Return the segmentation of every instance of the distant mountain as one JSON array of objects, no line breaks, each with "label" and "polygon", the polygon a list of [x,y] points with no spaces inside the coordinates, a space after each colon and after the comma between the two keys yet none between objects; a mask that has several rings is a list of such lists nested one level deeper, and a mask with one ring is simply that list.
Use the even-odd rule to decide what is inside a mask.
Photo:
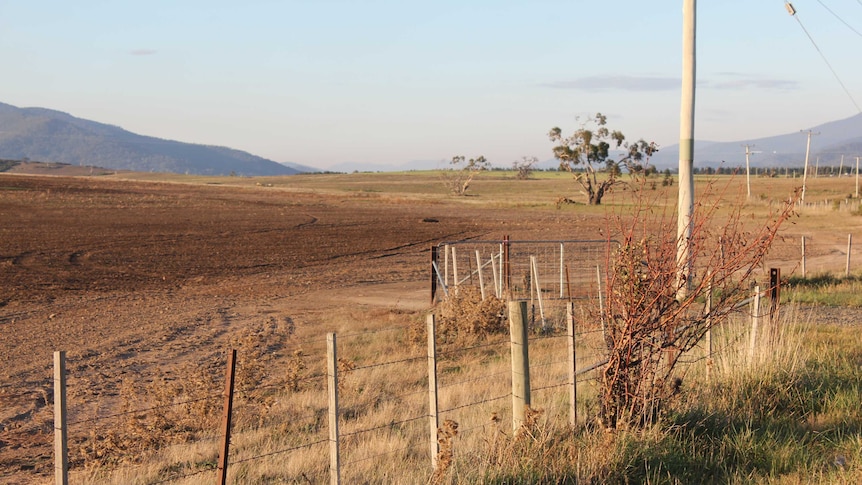
[{"label": "distant mountain", "polygon": [[292,162],[277,162],[289,168],[297,171],[301,173],[313,173],[322,172],[322,170],[318,168],[313,167]]},{"label": "distant mountain", "polygon": [[0,103],[0,159],[29,159],[42,161],[94,166],[122,170],[185,173],[208,175],[227,175],[232,174],[249,176],[297,174],[303,171],[241,151],[224,147],[185,143],[134,134],[119,127],[78,118],[62,112],[41,108],[20,108]]},{"label": "distant mountain", "polygon": [[[745,165],[745,144],[754,145],[751,149],[750,164],[755,167],[769,167],[800,166],[804,164],[807,136],[801,132],[733,142],[719,142],[695,141],[694,155],[696,167],[721,166],[736,167]],[[809,129],[818,135],[812,136],[809,159],[811,163],[819,157],[821,165],[838,165],[842,155],[853,158],[862,155],[862,113],[849,118],[822,124]],[[663,147],[649,162],[660,169],[678,167],[679,145],[673,145],[668,147]]]},{"label": "distant mountain", "polygon": [[446,168],[448,162],[444,160],[415,160],[410,162],[387,164],[364,162],[343,162],[330,166],[327,170],[333,172],[341,172],[345,173],[360,172],[386,172],[409,171],[417,171],[432,170]]}]

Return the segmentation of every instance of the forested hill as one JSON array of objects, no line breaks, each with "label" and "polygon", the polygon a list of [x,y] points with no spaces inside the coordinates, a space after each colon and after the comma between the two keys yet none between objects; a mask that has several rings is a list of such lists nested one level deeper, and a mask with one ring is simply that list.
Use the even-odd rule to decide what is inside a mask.
[{"label": "forested hill", "polygon": [[211,175],[226,175],[231,174],[251,176],[297,174],[299,170],[241,151],[225,147],[194,144],[139,135],[115,126],[77,118],[66,113],[42,108],[22,108],[0,103],[0,159],[24,160],[28,159],[42,161],[94,166],[120,170],[169,172]]}]

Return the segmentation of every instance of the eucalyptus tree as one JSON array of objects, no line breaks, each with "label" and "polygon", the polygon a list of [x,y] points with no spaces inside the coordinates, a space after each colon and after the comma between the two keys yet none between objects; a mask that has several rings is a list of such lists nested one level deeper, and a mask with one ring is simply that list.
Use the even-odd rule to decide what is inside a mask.
[{"label": "eucalyptus tree", "polygon": [[[631,174],[643,173],[643,165],[659,148],[654,142],[647,142],[641,139],[633,143],[627,142],[624,134],[617,130],[611,131],[607,126],[607,117],[598,112],[595,116],[582,122],[572,135],[565,137],[559,127],[553,128],[548,135],[551,141],[558,144],[553,149],[554,155],[560,162],[560,169],[569,171],[587,194],[589,205],[599,205],[606,194],[610,192],[615,185],[619,183],[624,170]],[[568,199],[563,200],[567,202],[573,202]]]}]

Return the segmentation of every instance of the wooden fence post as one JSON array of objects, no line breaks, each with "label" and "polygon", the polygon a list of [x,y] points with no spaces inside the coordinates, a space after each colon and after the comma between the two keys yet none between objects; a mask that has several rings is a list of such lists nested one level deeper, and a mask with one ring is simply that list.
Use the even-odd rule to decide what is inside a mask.
[{"label": "wooden fence post", "polygon": [[486,294],[483,275],[483,267],[481,257],[479,250],[476,250],[475,253],[477,265],[478,278],[479,279],[481,298],[483,302],[486,298]]},{"label": "wooden fence post", "polygon": [[338,390],[338,374],[336,337],[336,333],[327,333],[327,371],[328,393],[328,404],[330,455],[330,483],[333,485],[340,485],[339,431]]},{"label": "wooden fence post", "polygon": [[806,276],[806,253],[805,236],[801,236],[801,267],[802,277],[805,278]]},{"label": "wooden fence post", "polygon": [[539,306],[541,322],[542,322],[542,330],[547,331],[547,323],[545,319],[543,303],[542,294],[539,278],[537,261],[536,257],[531,255],[530,257],[531,269],[533,276],[532,281],[536,291],[537,299]]},{"label": "wooden fence post", "polygon": [[436,269],[438,267],[437,262],[437,258],[438,254],[437,246],[432,244],[431,249],[430,280],[431,278],[430,285],[430,298],[431,300],[430,303],[432,307],[436,301],[437,283],[438,275]]},{"label": "wooden fence post", "polygon": [[499,265],[498,269],[499,273],[499,287],[498,298],[502,298],[503,296],[504,278],[503,274],[504,270],[504,254],[503,245],[501,242],[499,250],[499,259],[498,257]]},{"label": "wooden fence post", "polygon": [[444,284],[447,288],[450,286],[449,277],[449,244],[443,246],[444,252]]},{"label": "wooden fence post", "polygon": [[570,425],[575,428],[578,424],[577,403],[577,371],[576,348],[576,328],[573,314],[575,309],[572,301],[566,303],[567,317],[567,339],[569,366],[569,376],[571,385],[570,390]]},{"label": "wooden fence post", "polygon": [[564,244],[560,242],[560,263],[559,286],[560,284],[559,298],[562,299],[565,297],[564,288],[565,278],[564,280],[565,274],[564,249]]},{"label": "wooden fence post", "polygon": [[492,253],[490,260],[491,265],[494,284],[495,296],[498,298],[502,298],[501,281],[502,278],[498,278],[498,273],[497,266],[495,261],[495,257]]},{"label": "wooden fence post", "polygon": [[218,467],[220,485],[225,485],[227,481],[228,461],[230,438],[233,396],[234,390],[234,382],[237,350],[233,349],[229,353],[226,373],[224,397],[225,397],[222,425],[222,439]]},{"label": "wooden fence post", "polygon": [[67,430],[66,416],[67,412],[66,393],[66,378],[65,351],[55,351],[53,356],[54,358],[54,374],[53,378],[54,392],[54,427],[55,485],[68,485],[68,463]]},{"label": "wooden fence post", "polygon": [[780,299],[781,273],[780,268],[770,268],[770,322],[773,327],[778,324],[780,307]]},{"label": "wooden fence post", "polygon": [[458,270],[456,246],[451,246],[452,263],[453,275],[453,285],[456,296],[459,291],[460,282],[459,277]]},{"label": "wooden fence post", "polygon": [[427,315],[427,342],[428,364],[429,410],[430,450],[432,469],[437,470],[437,460],[439,452],[438,431],[439,427],[438,404],[437,366],[435,333],[436,335],[436,322],[434,314]]},{"label": "wooden fence post", "polygon": [[752,364],[754,360],[757,337],[759,323],[760,301],[760,287],[755,285],[752,305],[751,324],[751,331],[749,349],[749,363]]},{"label": "wooden fence post", "polygon": [[530,384],[528,338],[528,324],[527,301],[508,301],[509,313],[512,365],[513,430],[518,432],[525,421],[525,408],[531,404],[530,393]]},{"label": "wooden fence post", "polygon": [[510,243],[509,236],[505,235],[503,242],[503,260],[502,267],[504,275],[503,278],[503,283],[505,287],[506,294],[511,298],[511,277],[510,254]]},{"label": "wooden fence post", "polygon": [[846,262],[845,276],[849,278],[850,274],[851,248],[852,250],[852,234],[848,234],[848,236]]}]

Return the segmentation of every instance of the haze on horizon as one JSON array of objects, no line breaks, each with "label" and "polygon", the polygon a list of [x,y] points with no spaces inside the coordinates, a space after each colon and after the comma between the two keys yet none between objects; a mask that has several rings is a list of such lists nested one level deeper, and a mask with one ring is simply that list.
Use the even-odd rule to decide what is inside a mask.
[{"label": "haze on horizon", "polygon": [[[325,168],[347,161],[390,164],[484,154],[495,165],[504,166],[525,155],[550,158],[552,146],[545,135],[553,125],[571,131],[581,119],[600,111],[630,138],[644,138],[668,147],[679,140],[682,2],[651,3],[623,0],[602,2],[485,0],[425,2],[405,1],[203,1],[131,3],[43,2],[0,2],[0,54],[7,69],[1,102],[23,107],[43,107],[118,126],[137,133],[187,142],[227,146],[275,160]],[[798,23],[779,2],[698,2],[698,82],[695,135],[698,140],[733,141],[789,133],[859,113]],[[862,43],[862,3],[852,0],[832,1],[828,9],[815,0],[793,1],[802,22],[856,102],[862,102],[858,53]]]}]

